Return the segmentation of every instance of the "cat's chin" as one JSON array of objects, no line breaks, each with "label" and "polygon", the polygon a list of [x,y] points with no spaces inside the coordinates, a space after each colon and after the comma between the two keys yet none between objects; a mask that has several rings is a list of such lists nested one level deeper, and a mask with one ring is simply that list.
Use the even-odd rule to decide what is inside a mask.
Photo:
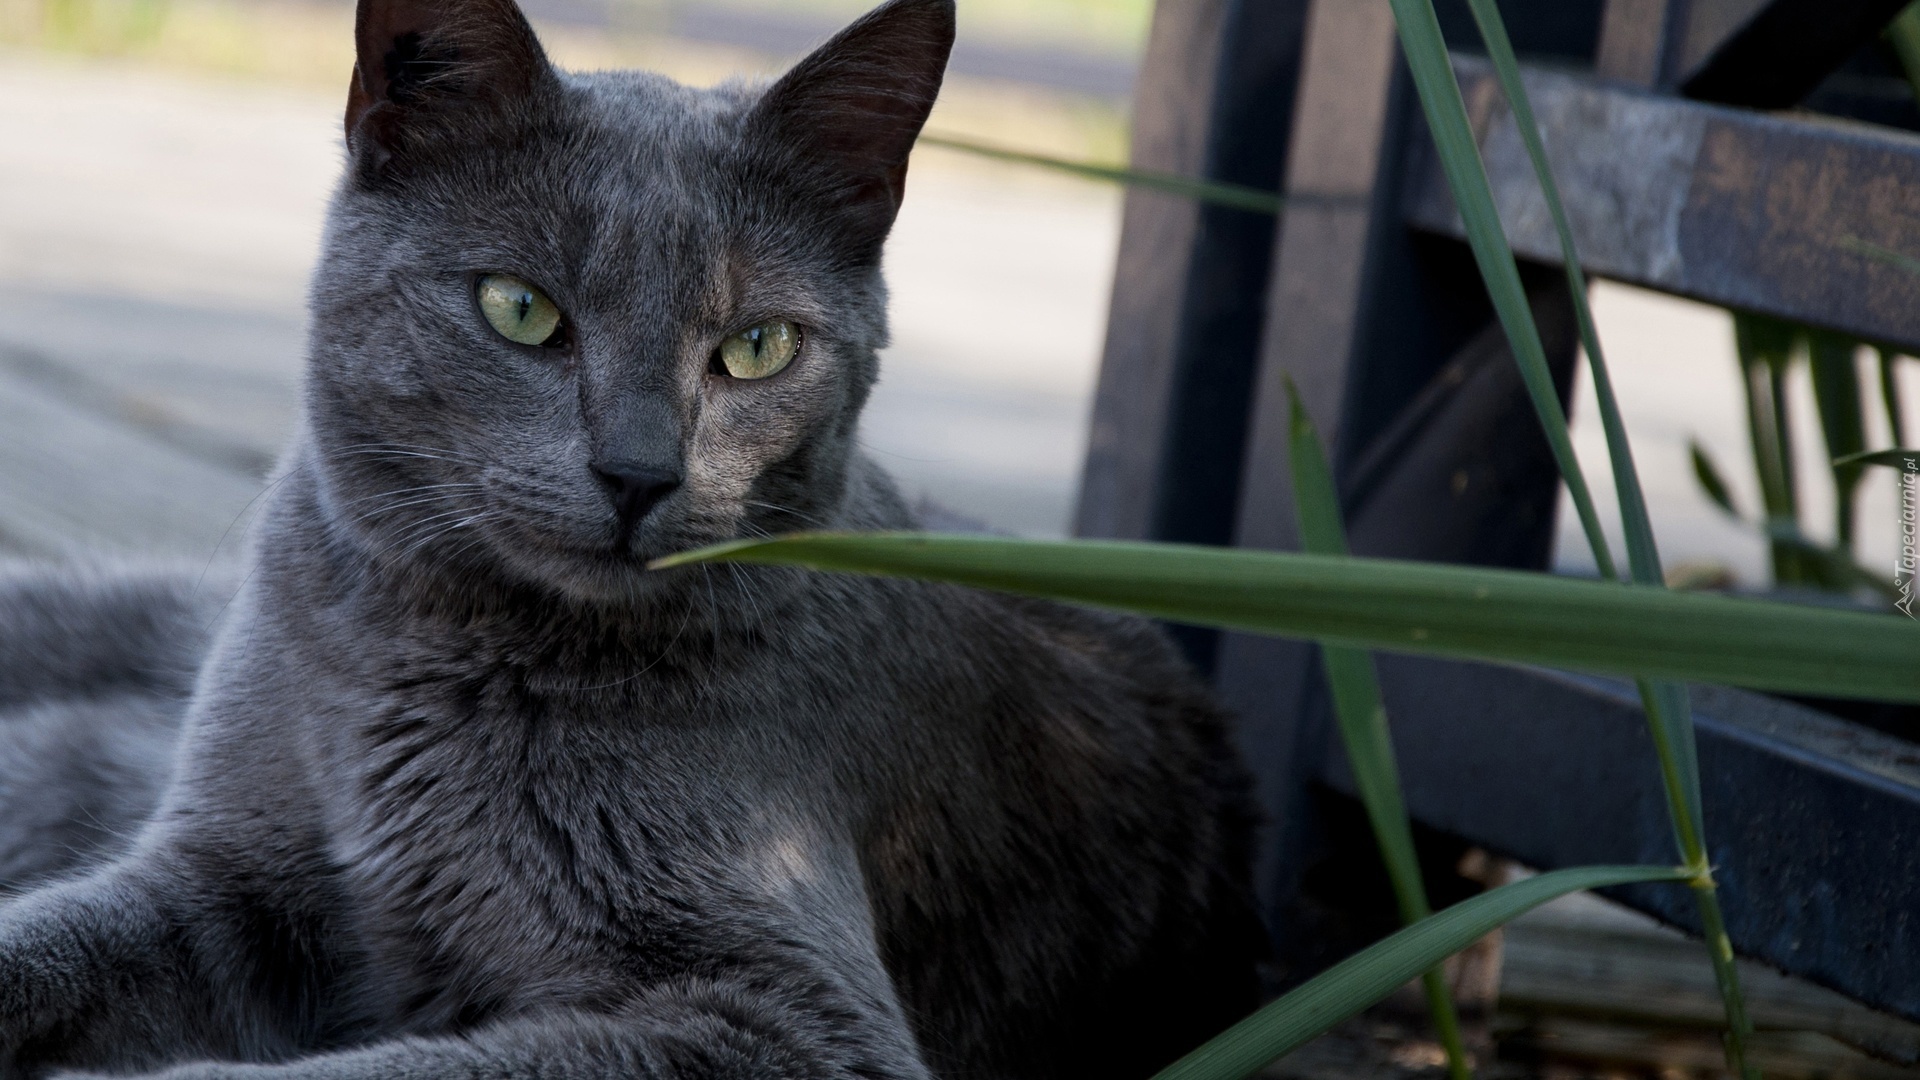
[{"label": "cat's chin", "polygon": [[572,600],[597,605],[629,603],[679,592],[685,585],[686,575],[677,572],[648,570],[649,561],[667,553],[642,549],[616,550],[611,546],[592,548],[553,544],[495,548],[508,573],[526,583]]}]

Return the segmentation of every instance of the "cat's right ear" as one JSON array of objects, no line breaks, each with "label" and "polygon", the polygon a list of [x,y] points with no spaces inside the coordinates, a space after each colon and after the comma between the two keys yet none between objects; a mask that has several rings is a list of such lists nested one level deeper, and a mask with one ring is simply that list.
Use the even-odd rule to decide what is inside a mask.
[{"label": "cat's right ear", "polygon": [[475,108],[501,108],[525,97],[555,76],[537,39],[514,0],[359,0],[356,15],[356,59],[345,116],[346,137],[350,153],[362,164],[379,168],[446,120]]}]

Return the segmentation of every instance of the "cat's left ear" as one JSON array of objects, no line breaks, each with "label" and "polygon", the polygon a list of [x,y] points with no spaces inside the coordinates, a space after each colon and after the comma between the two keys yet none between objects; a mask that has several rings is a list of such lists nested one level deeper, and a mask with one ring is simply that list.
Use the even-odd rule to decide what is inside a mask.
[{"label": "cat's left ear", "polygon": [[769,89],[755,107],[747,126],[751,137],[784,147],[787,160],[803,169],[812,191],[838,205],[857,240],[877,245],[890,228],[903,195],[908,156],[938,94],[955,33],[954,0],[890,0],[852,24],[789,71]]},{"label": "cat's left ear", "polygon": [[356,15],[356,61],[344,120],[349,148],[357,155],[390,156],[441,121],[473,108],[500,107],[532,93],[536,87],[555,77],[537,39],[514,0],[359,0]]}]

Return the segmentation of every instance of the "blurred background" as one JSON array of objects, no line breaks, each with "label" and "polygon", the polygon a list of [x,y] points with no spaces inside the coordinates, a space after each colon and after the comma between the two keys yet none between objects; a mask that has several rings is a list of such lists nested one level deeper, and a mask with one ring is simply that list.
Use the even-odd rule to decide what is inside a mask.
[{"label": "blurred background", "polygon": [[[340,166],[340,116],[351,57],[351,5],[344,0],[0,0],[0,284],[8,299],[0,325],[0,547],[23,554],[92,549],[201,555],[244,531],[233,527],[293,424],[304,333],[304,292],[326,198]],[[896,330],[863,439],[912,493],[1021,535],[1064,536],[1071,515],[1118,236],[1120,195],[1114,187],[928,147],[916,153],[908,200],[886,254]],[[1729,318],[1715,309],[1603,283],[1594,298],[1669,564],[1698,580],[1765,585],[1767,546],[1755,530],[1732,521],[1703,495],[1687,451],[1695,439],[1718,461],[1734,500],[1752,515],[1759,504]],[[952,77],[928,130],[1097,163],[1126,161],[1129,89],[1151,15],[1150,0],[963,0]],[[865,6],[865,0],[530,0],[528,8],[557,62],[570,67],[644,66],[692,83],[777,72]],[[1806,528],[1815,540],[1831,539],[1831,494],[1804,364],[1790,378]],[[1860,491],[1859,561],[1890,568],[1895,538],[1892,472],[1871,471]],[[1592,477],[1608,471],[1590,394],[1577,391],[1575,436]],[[1585,550],[1562,513],[1559,567],[1589,573]],[[1888,445],[1884,418],[1870,409],[1868,446]],[[1920,378],[1908,378],[1908,413],[1920,411]],[[1863,385],[1878,379],[1861,355]]]}]

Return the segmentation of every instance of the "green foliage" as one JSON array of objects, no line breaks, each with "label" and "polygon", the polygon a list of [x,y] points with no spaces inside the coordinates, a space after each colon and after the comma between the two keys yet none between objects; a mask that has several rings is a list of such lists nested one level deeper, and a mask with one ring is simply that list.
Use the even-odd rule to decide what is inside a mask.
[{"label": "green foliage", "polygon": [[1920,460],[1920,449],[1895,448],[1886,450],[1862,452],[1839,459],[1836,463],[1852,464],[1864,466],[1884,466],[1905,469],[1911,461]]},{"label": "green foliage", "polygon": [[[1417,90],[1482,273],[1602,574],[1617,576],[1571,445],[1566,419],[1553,388],[1538,332],[1527,310],[1514,257],[1504,235],[1431,0],[1390,0]],[[1468,0],[1554,222],[1606,437],[1626,539],[1631,579],[1644,586],[1661,588],[1663,576],[1644,497],[1587,300],[1578,254],[1511,43],[1493,0]],[[1659,760],[1676,843],[1695,875],[1696,895],[1728,1021],[1727,1062],[1738,1075],[1758,1077],[1745,1063],[1745,1045],[1752,1031],[1725,936],[1705,845],[1696,747],[1687,692],[1680,683],[1641,678],[1638,686]]]},{"label": "green foliage", "polygon": [[1603,576],[1612,577],[1617,573],[1586,481],[1573,449],[1565,415],[1552,379],[1538,329],[1502,227],[1431,0],[1390,0],[1411,74],[1486,289],[1520,367],[1522,378],[1535,408],[1581,524]]},{"label": "green foliage", "polygon": [[1603,583],[1536,573],[1412,562],[1168,544],[877,533],[806,534],[733,541],[658,560],[660,568],[710,561],[750,562],[929,579],[1132,611],[1181,622],[1395,651],[1737,685],[1799,693],[1893,701],[1920,701],[1920,623],[1895,616]]},{"label": "green foliage", "polygon": [[1837,549],[1849,553],[1853,552],[1855,495],[1863,467],[1843,459],[1866,449],[1864,401],[1855,360],[1860,342],[1824,331],[1807,331],[1809,361],[1814,395],[1831,468],[1836,498],[1835,536]]},{"label": "green foliage", "polygon": [[[1152,0],[965,0],[960,6],[961,31],[969,40],[1052,46],[1082,52],[1124,54],[1137,50],[1144,42],[1152,13]],[[769,13],[826,25],[848,22],[874,6],[876,0],[612,0],[639,16],[656,18],[694,2],[750,14]]]},{"label": "green foliage", "polygon": [[[122,53],[150,43],[160,35],[168,15],[168,0],[39,0],[37,37],[45,44],[59,49],[93,53]],[[27,28],[17,26],[7,37],[16,38]]]},{"label": "green foliage", "polygon": [[[1798,521],[1798,498],[1793,463],[1792,430],[1787,411],[1786,375],[1796,353],[1796,329],[1789,324],[1760,316],[1737,313],[1733,316],[1736,350],[1742,372],[1751,448],[1760,489],[1764,524]],[[1781,584],[1804,584],[1813,579],[1797,552],[1777,540],[1772,545],[1773,580]]]},{"label": "green foliage", "polygon": [[1900,357],[1889,349],[1876,349],[1879,386],[1894,446],[1907,446],[1907,433],[1904,418],[1904,410],[1899,388],[1898,367]]},{"label": "green foliage", "polygon": [[[1385,709],[1372,656],[1361,649],[1327,645],[1320,650],[1334,701],[1336,719],[1361,799],[1379,847],[1403,922],[1412,924],[1432,914],[1403,797]],[[1331,472],[1318,436],[1289,380],[1290,428],[1289,458],[1304,547],[1309,553],[1342,556],[1350,554]],[[1435,1029],[1446,1052],[1450,1076],[1460,1080],[1471,1076],[1457,1014],[1441,967],[1424,972],[1422,979]]]},{"label": "green foliage", "polygon": [[[1869,388],[1860,381],[1856,357],[1863,344],[1853,339],[1756,315],[1734,313],[1735,340],[1743,378],[1753,460],[1762,498],[1762,517],[1750,521],[1732,505],[1722,474],[1699,445],[1692,446],[1696,479],[1704,494],[1725,512],[1768,538],[1775,583],[1845,593],[1870,593],[1892,601],[1899,593],[1887,577],[1861,566],[1853,556],[1854,505],[1864,466],[1874,463],[1874,453],[1865,451]],[[1800,520],[1799,486],[1793,460],[1794,436],[1786,397],[1790,372],[1803,356],[1808,364],[1836,495],[1835,544],[1822,544],[1809,536]],[[1878,376],[1876,387],[1896,443],[1906,430],[1898,389],[1897,366],[1903,358],[1886,349],[1877,350]]]},{"label": "green foliage", "polygon": [[1734,519],[1745,521],[1733,501],[1729,488],[1706,449],[1696,441],[1689,441],[1689,453],[1696,480],[1709,499],[1721,510]]},{"label": "green foliage", "polygon": [[1885,38],[1893,48],[1909,81],[1914,86],[1916,97],[1920,97],[1920,3],[1910,4],[1899,13],[1884,31]]},{"label": "green foliage", "polygon": [[1543,903],[1572,892],[1637,882],[1687,880],[1690,872],[1682,868],[1631,866],[1579,868],[1555,871],[1486,892],[1426,918],[1347,959],[1270,1004],[1157,1075],[1156,1080],[1240,1080],[1295,1049],[1496,928]]}]

